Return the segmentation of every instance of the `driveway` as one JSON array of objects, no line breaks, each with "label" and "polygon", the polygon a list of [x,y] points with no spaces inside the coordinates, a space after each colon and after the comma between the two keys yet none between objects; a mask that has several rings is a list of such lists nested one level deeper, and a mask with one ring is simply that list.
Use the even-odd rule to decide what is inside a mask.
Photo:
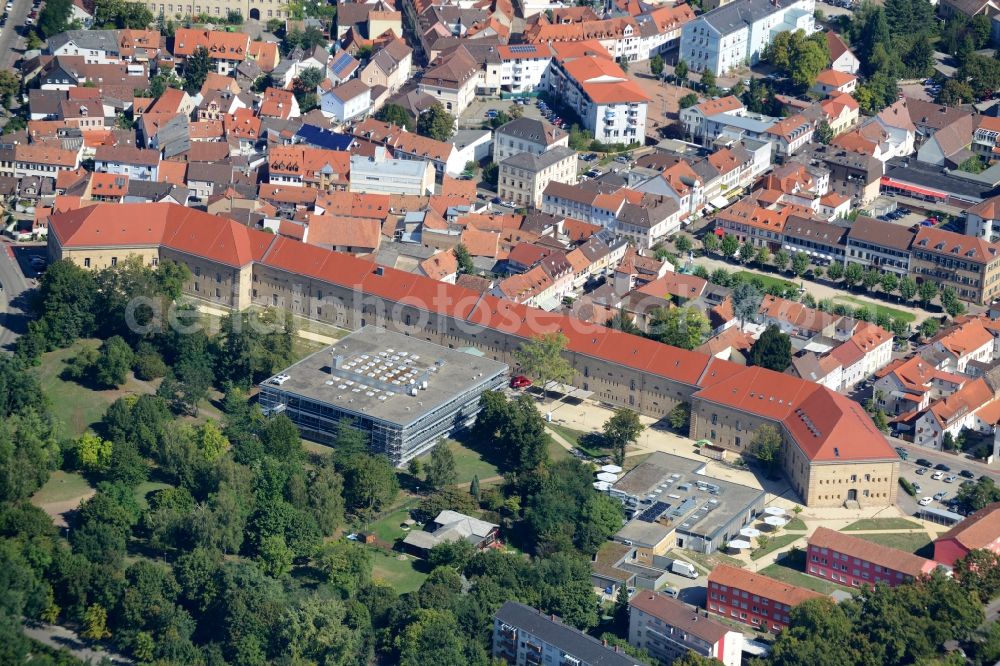
[{"label": "driveway", "polygon": [[68,650],[74,657],[87,664],[109,663],[115,665],[130,665],[135,662],[120,655],[104,651],[98,648],[91,647],[81,639],[75,632],[60,626],[34,622],[24,625],[24,633],[31,638],[39,642],[54,648]]},{"label": "driveway", "polygon": [[0,243],[0,349],[11,351],[18,336],[26,330],[29,313],[28,301],[29,291],[33,286],[26,275],[36,275],[29,265],[30,257],[37,254],[45,255],[45,246],[16,246],[6,243]]},{"label": "driveway", "polygon": [[22,27],[31,7],[31,0],[14,0],[14,7],[9,13],[7,25],[0,29],[0,50],[3,67],[10,68],[21,55],[14,50],[23,48],[25,41],[17,31]]}]

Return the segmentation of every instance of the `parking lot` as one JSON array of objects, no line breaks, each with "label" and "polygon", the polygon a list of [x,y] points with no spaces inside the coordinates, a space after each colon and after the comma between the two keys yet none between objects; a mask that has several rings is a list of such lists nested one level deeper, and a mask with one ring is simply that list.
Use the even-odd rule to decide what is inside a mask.
[{"label": "parking lot", "polygon": [[[903,491],[899,493],[897,503],[903,511],[912,515],[922,507],[919,503],[924,497],[932,499],[924,505],[939,509],[949,509],[948,503],[955,497],[963,482],[974,482],[981,472],[975,469],[960,457],[952,461],[935,463],[933,459],[907,448],[908,459],[900,463],[900,476],[913,484],[917,488],[916,497],[911,497]],[[916,464],[919,459],[932,464],[928,466]],[[941,466],[949,467],[949,470],[935,469]],[[967,476],[961,476],[962,471]],[[968,475],[974,477],[969,480]]]}]

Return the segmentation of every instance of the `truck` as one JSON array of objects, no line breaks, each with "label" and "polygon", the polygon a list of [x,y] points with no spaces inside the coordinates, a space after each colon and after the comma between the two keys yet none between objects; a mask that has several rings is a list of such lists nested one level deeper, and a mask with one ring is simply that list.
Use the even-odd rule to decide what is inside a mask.
[{"label": "truck", "polygon": [[692,564],[675,559],[672,563],[670,569],[671,572],[691,579],[698,579],[698,574],[695,568]]}]

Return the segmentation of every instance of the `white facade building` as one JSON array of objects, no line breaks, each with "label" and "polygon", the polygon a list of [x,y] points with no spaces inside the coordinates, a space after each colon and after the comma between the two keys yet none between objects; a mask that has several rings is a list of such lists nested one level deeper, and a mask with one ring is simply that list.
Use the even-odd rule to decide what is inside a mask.
[{"label": "white facade building", "polygon": [[761,58],[764,50],[776,34],[787,31],[802,30],[809,34],[816,31],[813,14],[815,7],[815,0],[796,0],[786,3],[769,0],[739,0],[722,6],[708,12],[685,25],[682,29],[679,57],[685,60],[691,69],[697,71],[711,70],[718,76],[743,67],[756,64]]}]

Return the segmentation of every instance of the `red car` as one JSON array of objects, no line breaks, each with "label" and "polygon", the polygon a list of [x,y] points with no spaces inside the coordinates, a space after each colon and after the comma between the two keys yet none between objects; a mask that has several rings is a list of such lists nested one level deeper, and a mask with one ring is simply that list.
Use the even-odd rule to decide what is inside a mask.
[{"label": "red car", "polygon": [[532,381],[528,378],[524,376],[516,376],[511,379],[510,384],[511,388],[520,389],[526,388],[532,385]]}]

